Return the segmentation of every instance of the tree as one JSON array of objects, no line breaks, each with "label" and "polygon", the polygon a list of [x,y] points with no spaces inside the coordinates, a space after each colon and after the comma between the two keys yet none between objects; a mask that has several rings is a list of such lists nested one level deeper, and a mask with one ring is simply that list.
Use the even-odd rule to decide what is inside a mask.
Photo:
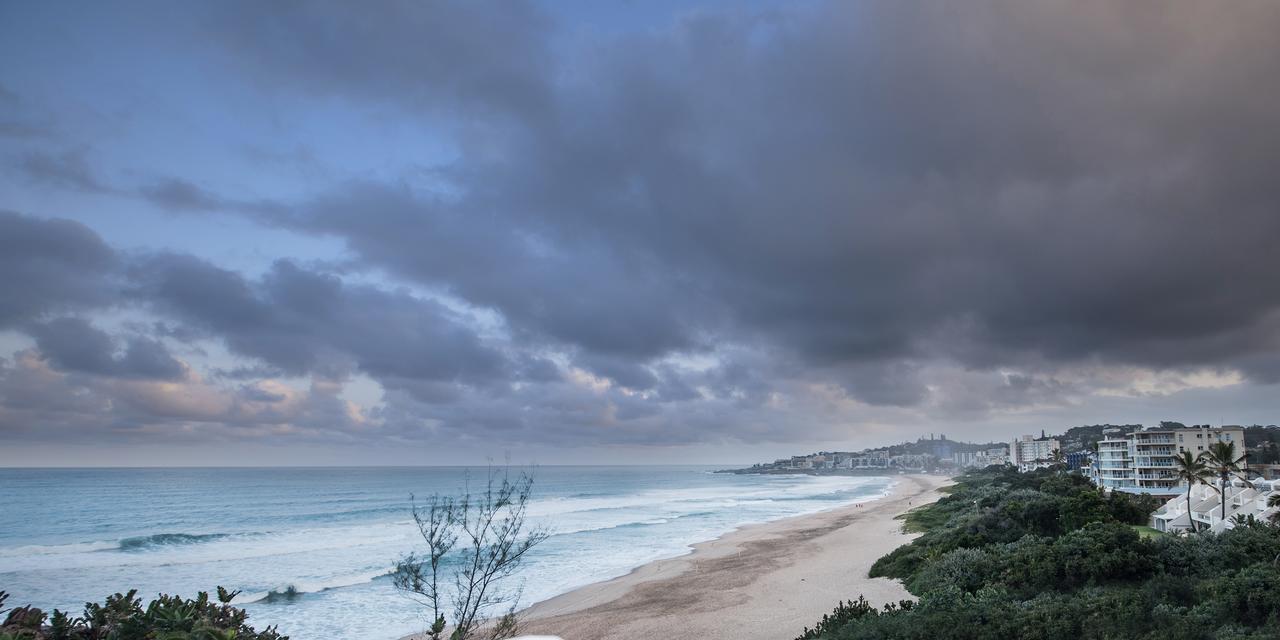
[{"label": "tree", "polygon": [[1233,475],[1247,481],[1241,474],[1241,465],[1245,463],[1246,455],[1236,456],[1234,442],[1219,441],[1210,444],[1208,449],[1204,454],[1208,469],[1220,479],[1220,499],[1222,510],[1222,518],[1226,520],[1226,504],[1227,500],[1226,487],[1228,481]]},{"label": "tree", "polygon": [[1197,531],[1196,523],[1193,517],[1191,509],[1191,489],[1198,483],[1202,482],[1208,484],[1207,480],[1214,475],[1205,462],[1205,453],[1195,457],[1188,451],[1183,451],[1178,455],[1174,457],[1175,473],[1179,480],[1187,484],[1187,512],[1189,520],[1190,528],[1193,533]]},{"label": "tree", "polygon": [[[1280,507],[1280,493],[1273,493],[1268,497],[1267,504],[1268,508]],[[1269,517],[1272,522],[1280,522],[1280,510]]]},{"label": "tree", "polygon": [[[544,528],[526,529],[526,509],[532,490],[532,477],[525,472],[513,480],[505,469],[500,473],[490,468],[485,490],[477,495],[466,490],[460,498],[433,494],[422,507],[414,503],[413,516],[427,547],[425,554],[410,553],[398,563],[394,579],[396,587],[430,608],[433,623],[426,635],[433,640],[444,638],[447,626],[452,625],[448,640],[469,640],[483,635],[491,640],[514,637],[517,630],[516,610],[521,590],[507,586],[506,581],[516,572],[529,550],[546,539],[549,534]],[[446,620],[446,608],[452,618]]]},{"label": "tree", "polygon": [[1049,459],[1055,469],[1066,469],[1066,458],[1062,451],[1058,448],[1056,448],[1051,451]]}]

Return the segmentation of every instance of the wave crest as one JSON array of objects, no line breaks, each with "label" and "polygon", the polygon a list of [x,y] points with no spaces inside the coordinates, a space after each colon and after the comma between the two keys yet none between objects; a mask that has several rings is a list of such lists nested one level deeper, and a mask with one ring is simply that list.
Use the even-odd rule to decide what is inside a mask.
[{"label": "wave crest", "polygon": [[230,534],[221,533],[209,534],[163,533],[153,535],[125,538],[119,541],[118,549],[122,551],[140,551],[160,547],[198,544],[228,537]]}]

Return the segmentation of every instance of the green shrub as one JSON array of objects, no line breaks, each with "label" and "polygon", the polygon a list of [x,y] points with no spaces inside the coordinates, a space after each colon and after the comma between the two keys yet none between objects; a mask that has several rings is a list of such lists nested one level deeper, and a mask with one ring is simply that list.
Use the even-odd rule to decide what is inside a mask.
[{"label": "green shrub", "polygon": [[[186,599],[176,596],[160,595],[144,608],[135,590],[108,596],[102,604],[86,603],[82,617],[74,618],[58,609],[49,614],[32,607],[18,607],[9,611],[0,628],[0,640],[289,640],[273,627],[258,631],[247,625],[247,613],[229,604],[237,593],[218,587],[216,602],[211,601],[207,592],[200,592],[195,599]],[[4,613],[4,603],[9,598],[6,592],[0,590],[0,614]]]}]

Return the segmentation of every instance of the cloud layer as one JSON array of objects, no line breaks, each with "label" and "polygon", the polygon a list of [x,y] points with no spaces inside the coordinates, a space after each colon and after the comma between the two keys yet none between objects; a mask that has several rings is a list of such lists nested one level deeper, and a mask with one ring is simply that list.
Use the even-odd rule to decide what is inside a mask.
[{"label": "cloud layer", "polygon": [[[290,168],[155,167],[103,150],[101,136],[67,124],[63,149],[12,135],[2,146],[25,194],[9,208],[66,193],[125,217],[144,209],[194,233],[180,242],[113,247],[87,213],[0,213],[0,327],[27,338],[0,371],[0,429],[38,439],[45,422],[91,434],[150,425],[232,438],[463,442],[493,439],[539,445],[672,445],[885,439],[885,424],[914,428],[999,423],[1051,428],[1121,396],[1134,402],[1117,421],[1160,419],[1160,397],[1231,388],[1252,398],[1236,421],[1266,420],[1280,376],[1280,188],[1270,173],[1280,150],[1278,8],[1270,3],[1144,7],[1111,3],[989,3],[964,8],[898,3],[826,3],[755,10],[715,7],[667,16],[641,27],[591,26],[537,4],[395,3],[378,12],[340,3],[214,5],[186,16],[125,16],[108,27],[126,32],[155,22],[196,37],[173,52],[203,69],[226,108],[264,106],[245,122],[261,157],[290,158]],[[343,249],[338,254],[297,256],[284,247],[255,245],[256,268],[219,265],[195,230],[222,220]],[[202,87],[159,100],[148,109],[191,109]],[[348,138],[348,129],[395,142],[370,148]],[[150,96],[167,70],[157,66],[137,94]],[[0,79],[16,101],[31,79]],[[195,135],[202,146],[219,147],[212,132]],[[297,154],[294,138],[323,148]],[[153,402],[168,392],[190,402]],[[68,400],[40,398],[65,387]]]}]

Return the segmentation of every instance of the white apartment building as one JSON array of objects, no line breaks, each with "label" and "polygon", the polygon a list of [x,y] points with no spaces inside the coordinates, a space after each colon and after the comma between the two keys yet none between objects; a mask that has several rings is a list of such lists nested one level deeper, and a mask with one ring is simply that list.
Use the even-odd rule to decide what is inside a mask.
[{"label": "white apartment building", "polygon": [[1002,447],[974,452],[958,452],[952,455],[952,459],[954,463],[962,467],[971,468],[984,468],[991,465],[1002,465],[1006,463],[1007,459],[1006,450]]},{"label": "white apartment building", "polygon": [[1122,435],[1112,435],[1098,442],[1098,461],[1093,471],[1095,484],[1106,488],[1135,493],[1168,494],[1178,493],[1182,487],[1176,476],[1174,458],[1186,450],[1196,457],[1206,451],[1211,443],[1219,441],[1235,442],[1237,456],[1245,454],[1244,429],[1238,426],[1214,427],[1203,426],[1171,429],[1145,429]]},{"label": "white apartment building", "polygon": [[857,469],[877,469],[888,468],[890,465],[890,457],[885,452],[876,452],[871,454],[855,456],[851,457],[849,462],[850,468]]},{"label": "white apartment building", "polygon": [[1130,445],[1128,439],[1122,436],[1111,436],[1099,441],[1095,465],[1093,469],[1095,484],[1108,489],[1130,490],[1136,488],[1136,480],[1134,476],[1133,459],[1130,454]]},{"label": "white apartment building", "polygon": [[1268,499],[1280,490],[1280,480],[1253,480],[1248,483],[1235,478],[1226,489],[1227,515],[1223,518],[1222,497],[1214,487],[1199,483],[1190,488],[1191,499],[1190,512],[1188,511],[1187,490],[1175,495],[1163,506],[1152,514],[1151,527],[1160,531],[1167,532],[1188,531],[1194,519],[1196,531],[1210,531],[1217,533],[1235,527],[1234,516],[1251,516],[1264,521],[1277,512],[1276,508],[1267,506]]},{"label": "white apartment building", "polygon": [[1037,468],[1048,466],[1053,450],[1061,448],[1058,440],[1051,438],[1045,438],[1037,439],[1030,435],[1025,435],[1020,438],[1011,441],[1009,448],[1009,463],[1017,467],[1021,471],[1025,472]]},{"label": "white apartment building", "polygon": [[903,454],[890,457],[889,460],[891,465],[905,469],[924,469],[930,462],[934,460],[934,456],[927,454]]}]

